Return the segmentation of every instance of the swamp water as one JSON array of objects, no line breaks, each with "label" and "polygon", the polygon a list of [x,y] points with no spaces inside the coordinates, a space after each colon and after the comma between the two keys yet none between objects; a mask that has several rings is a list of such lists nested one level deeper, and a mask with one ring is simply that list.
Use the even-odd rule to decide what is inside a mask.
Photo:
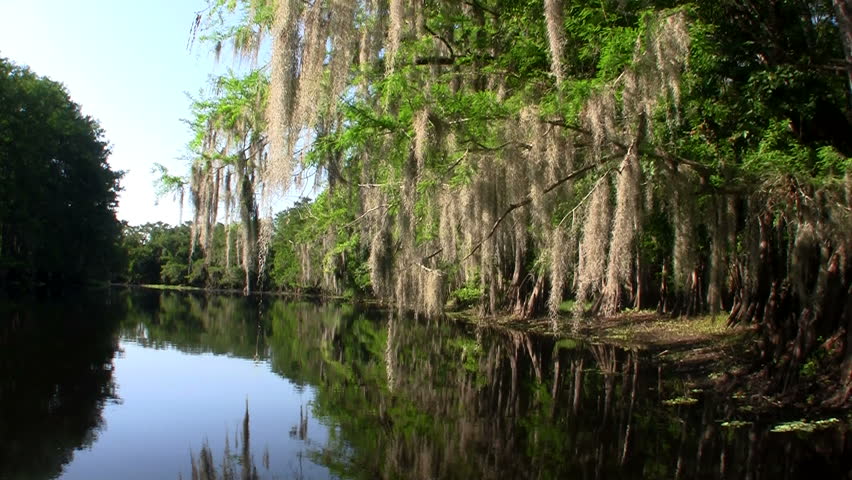
[{"label": "swamp water", "polygon": [[755,418],[735,398],[720,402],[685,387],[686,379],[666,374],[647,354],[567,339],[559,340],[515,331],[403,316],[341,304],[316,304],[269,297],[249,298],[135,290],[110,290],[63,300],[51,299],[28,303],[0,301],[0,479],[122,479],[527,478],[849,478],[852,461],[849,419],[842,418],[813,433],[770,431],[785,418]]}]

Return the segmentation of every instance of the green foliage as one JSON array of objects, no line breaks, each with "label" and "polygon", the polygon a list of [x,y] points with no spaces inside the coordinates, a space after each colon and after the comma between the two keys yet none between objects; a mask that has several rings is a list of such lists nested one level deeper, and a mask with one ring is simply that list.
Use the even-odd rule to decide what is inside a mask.
[{"label": "green foliage", "polygon": [[108,280],[111,272],[120,266],[120,256],[117,248],[120,226],[115,216],[121,173],[110,170],[107,160],[109,149],[99,125],[95,120],[82,114],[78,105],[72,102],[62,85],[35,74],[0,57],[0,289],[9,283],[58,285],[97,280]]},{"label": "green foliage", "polygon": [[799,370],[800,375],[807,380],[813,380],[820,374],[829,370],[828,363],[828,351],[824,348],[818,348],[809,355],[802,364]]},{"label": "green foliage", "polygon": [[293,290],[310,287],[302,283],[301,272],[300,253],[296,247],[305,241],[308,234],[306,230],[310,225],[310,217],[311,205],[307,199],[303,199],[291,208],[277,216],[275,223],[275,232],[272,242],[273,260],[270,276],[274,284],[282,288]]},{"label": "green foliage", "polygon": [[831,27],[833,12],[820,2],[801,3],[786,1],[771,5],[761,5],[753,14],[766,15],[773,28],[783,29],[785,33],[779,36],[767,36],[765,30],[753,28],[753,18],[741,15],[742,7],[735,2],[724,1],[714,8],[700,3],[692,13],[697,17],[691,26],[692,46],[689,70],[686,74],[683,128],[665,133],[677,143],[682,153],[719,171],[712,179],[718,187],[781,175],[794,174],[805,180],[820,183],[828,176],[842,174],[848,165],[842,159],[850,150],[849,136],[841,132],[849,122],[844,117],[844,86],[839,77],[808,67],[838,57],[841,45]]},{"label": "green foliage", "polygon": [[452,341],[451,345],[459,350],[462,363],[465,370],[473,374],[478,373],[480,369],[479,364],[480,359],[483,355],[482,346],[472,339],[460,338]]},{"label": "green foliage", "polygon": [[562,349],[567,350],[575,350],[579,348],[583,347],[583,343],[577,340],[569,338],[560,339],[556,344],[554,349],[558,355],[558,350]]},{"label": "green foliage", "polygon": [[167,168],[163,165],[159,163],[155,163],[152,172],[157,176],[156,181],[156,193],[159,198],[169,193],[179,195],[182,201],[183,193],[187,183],[187,180],[183,177],[170,175]]},{"label": "green foliage", "polygon": [[450,293],[450,298],[454,300],[459,308],[467,308],[477,304],[482,300],[484,293],[480,280],[477,277],[469,281],[461,287],[455,290]]},{"label": "green foliage", "polygon": [[820,177],[825,177],[838,176],[848,171],[852,170],[852,159],[841,153],[833,146],[828,145],[820,147],[816,150],[816,163],[815,165],[817,173]]},{"label": "green foliage", "polygon": [[219,287],[227,286],[220,283],[216,284],[208,284],[200,250],[195,249],[190,260],[191,240],[189,222],[179,226],[171,226],[160,222],[136,226],[124,225],[122,240],[122,249],[126,252],[127,260],[126,270],[118,277],[123,281],[134,284],[192,285],[198,287],[210,286]]},{"label": "green foliage", "polygon": [[[360,297],[370,293],[370,275],[355,218],[355,205],[346,189],[322,192],[314,201],[304,198],[287,210],[277,215],[274,224],[274,232],[270,247],[271,263],[270,279],[274,288],[293,291],[308,291],[330,286],[322,284],[324,278],[337,277],[343,286],[334,294],[344,294],[348,297]],[[343,229],[340,225],[350,225]]]}]

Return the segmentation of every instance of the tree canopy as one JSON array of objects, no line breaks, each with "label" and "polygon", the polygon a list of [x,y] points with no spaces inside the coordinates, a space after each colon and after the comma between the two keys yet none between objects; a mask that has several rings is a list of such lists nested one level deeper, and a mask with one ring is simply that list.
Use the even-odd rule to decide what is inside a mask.
[{"label": "tree canopy", "polygon": [[97,280],[107,280],[118,259],[117,243],[120,231],[115,215],[120,173],[110,170],[107,160],[110,151],[96,120],[82,114],[78,105],[72,102],[63,86],[4,59],[0,59],[0,286],[15,284],[31,285],[48,283],[54,285]]}]

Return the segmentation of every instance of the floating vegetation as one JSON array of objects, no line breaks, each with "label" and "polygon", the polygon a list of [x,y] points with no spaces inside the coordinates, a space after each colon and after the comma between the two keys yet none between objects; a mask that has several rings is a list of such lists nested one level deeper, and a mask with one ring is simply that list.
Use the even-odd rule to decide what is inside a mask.
[{"label": "floating vegetation", "polygon": [[734,420],[730,421],[726,421],[721,423],[721,427],[729,429],[737,429],[753,425],[753,422],[748,421]]},{"label": "floating vegetation", "polygon": [[674,398],[665,400],[664,399],[663,404],[669,406],[674,406],[693,405],[698,403],[698,399],[688,396],[682,396]]},{"label": "floating vegetation", "polygon": [[839,424],[840,422],[836,417],[811,422],[803,419],[779,424],[772,428],[771,432],[781,433],[790,432],[800,432],[809,433],[830,428]]}]

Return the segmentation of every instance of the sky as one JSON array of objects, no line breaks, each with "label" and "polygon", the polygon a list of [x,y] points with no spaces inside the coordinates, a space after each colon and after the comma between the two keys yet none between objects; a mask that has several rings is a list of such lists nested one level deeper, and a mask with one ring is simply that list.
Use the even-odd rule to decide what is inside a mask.
[{"label": "sky", "polygon": [[[188,171],[186,146],[192,134],[181,119],[189,118],[189,100],[185,93],[197,95],[206,84],[209,74],[221,73],[231,65],[227,59],[217,66],[208,45],[195,44],[191,51],[187,48],[190,28],[197,12],[205,6],[205,0],[147,0],[143,2],[122,0],[0,0],[0,55],[19,65],[27,65],[38,75],[48,77],[65,85],[73,101],[81,105],[83,113],[99,120],[112,151],[109,162],[112,169],[125,171],[119,201],[118,218],[133,225],[159,221],[176,225],[181,217],[178,202],[169,195],[158,200],[155,194],[153,164],[162,163],[174,174],[183,175]],[[187,206],[182,216],[184,221],[192,217]]]}]

